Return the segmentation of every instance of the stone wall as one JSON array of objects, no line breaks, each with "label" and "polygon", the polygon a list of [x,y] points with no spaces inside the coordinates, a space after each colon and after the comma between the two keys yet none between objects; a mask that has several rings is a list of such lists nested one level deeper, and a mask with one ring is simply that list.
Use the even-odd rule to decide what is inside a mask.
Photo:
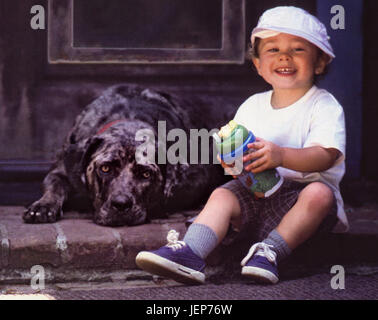
[{"label": "stone wall", "polygon": [[[32,30],[30,26],[31,15],[30,10],[33,5],[42,5],[47,10],[48,6],[47,1],[24,0],[20,1],[2,0],[0,15],[0,131],[0,160],[51,160],[75,118],[82,108],[100,94],[102,90],[110,85],[118,83],[135,83],[176,93],[180,95],[199,97],[214,106],[215,115],[221,109],[232,116],[239,104],[250,95],[267,88],[252,69],[252,63],[246,60],[244,64],[218,65],[118,65],[49,65],[47,61],[47,30]],[[270,3],[246,1],[246,47],[251,28],[255,25],[259,14],[267,7],[278,4],[280,1],[270,1]],[[312,10],[314,1],[310,1],[304,6]],[[288,1],[295,5],[301,1]]]}]

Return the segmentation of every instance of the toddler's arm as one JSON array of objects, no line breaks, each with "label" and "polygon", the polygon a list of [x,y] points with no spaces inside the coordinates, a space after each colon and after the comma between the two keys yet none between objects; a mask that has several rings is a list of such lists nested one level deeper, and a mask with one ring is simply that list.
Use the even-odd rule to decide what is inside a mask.
[{"label": "toddler's arm", "polygon": [[244,157],[242,161],[255,160],[250,165],[246,166],[246,170],[252,171],[252,173],[256,173],[261,172],[267,169],[274,168],[281,166],[285,168],[301,172],[318,172],[327,170],[333,166],[340,154],[339,150],[332,148],[324,148],[320,146],[317,146],[300,149],[281,147],[271,142],[258,138],[257,138],[255,142],[247,146],[256,150],[256,151]]}]

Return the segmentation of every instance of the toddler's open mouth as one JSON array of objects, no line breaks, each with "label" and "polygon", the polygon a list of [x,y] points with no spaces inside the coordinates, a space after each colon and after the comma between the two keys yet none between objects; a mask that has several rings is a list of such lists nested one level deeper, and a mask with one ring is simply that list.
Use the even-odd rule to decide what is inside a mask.
[{"label": "toddler's open mouth", "polygon": [[275,69],[275,71],[278,75],[283,76],[290,76],[294,75],[297,71],[297,70],[293,68],[289,68],[285,67],[286,68],[279,68]]}]

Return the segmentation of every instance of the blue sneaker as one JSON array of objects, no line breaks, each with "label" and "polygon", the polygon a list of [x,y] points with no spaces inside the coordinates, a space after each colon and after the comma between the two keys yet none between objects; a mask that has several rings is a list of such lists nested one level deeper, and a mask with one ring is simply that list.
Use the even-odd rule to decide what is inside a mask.
[{"label": "blue sneaker", "polygon": [[205,264],[204,260],[197,256],[185,242],[178,240],[179,233],[174,230],[170,230],[167,237],[168,244],[154,251],[143,251],[138,254],[136,258],[136,262],[137,266],[146,271],[154,274],[169,278],[181,283],[190,284],[203,284],[205,281],[205,274],[201,271],[205,268]]},{"label": "blue sneaker", "polygon": [[243,266],[242,270],[242,274],[251,278],[258,282],[273,284],[277,283],[279,281],[278,274],[276,259],[276,253],[271,249],[273,246],[272,246],[262,242],[253,245],[250,249],[246,257],[242,260],[241,265]]}]

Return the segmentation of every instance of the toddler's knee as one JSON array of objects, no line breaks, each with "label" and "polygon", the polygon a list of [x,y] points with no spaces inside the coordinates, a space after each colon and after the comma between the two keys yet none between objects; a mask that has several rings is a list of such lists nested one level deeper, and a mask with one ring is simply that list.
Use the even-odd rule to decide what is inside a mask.
[{"label": "toddler's knee", "polygon": [[210,198],[217,199],[226,199],[233,195],[232,192],[227,189],[223,188],[216,188],[211,194]]},{"label": "toddler's knee", "polygon": [[302,191],[303,195],[307,200],[311,206],[316,206],[320,208],[322,208],[329,209],[332,205],[334,201],[334,196],[333,192],[331,188],[325,184],[320,182],[315,182],[310,184]]},{"label": "toddler's knee", "polygon": [[220,206],[227,211],[231,212],[232,216],[234,217],[239,215],[240,213],[240,207],[239,202],[237,198],[233,192],[225,188],[216,188],[212,193],[209,199],[210,203],[214,203],[218,206]]}]

